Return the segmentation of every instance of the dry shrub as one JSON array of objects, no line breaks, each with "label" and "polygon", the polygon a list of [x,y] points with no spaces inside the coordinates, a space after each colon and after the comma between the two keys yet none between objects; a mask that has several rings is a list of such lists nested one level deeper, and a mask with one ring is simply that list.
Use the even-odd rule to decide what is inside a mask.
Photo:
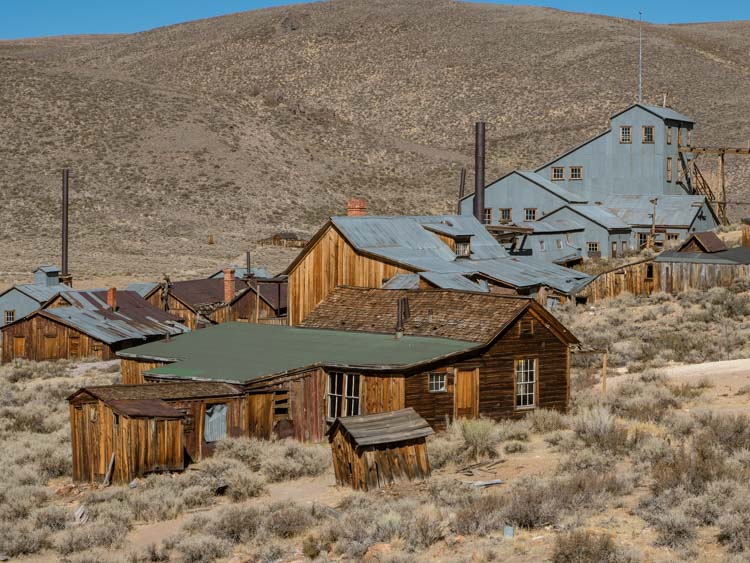
[{"label": "dry shrub", "polygon": [[500,441],[520,441],[524,442],[529,440],[530,422],[526,419],[519,420],[502,420],[496,423],[496,433]]},{"label": "dry shrub", "polygon": [[183,537],[175,547],[182,557],[183,563],[210,563],[229,554],[231,550],[231,544],[226,540],[203,534],[197,534]]},{"label": "dry shrub", "polygon": [[613,466],[615,461],[612,456],[597,450],[589,448],[579,448],[572,451],[569,456],[560,461],[558,465],[558,472],[562,473],[567,472],[576,472],[580,471],[593,470],[601,473],[609,469]]},{"label": "dry shrub", "polygon": [[452,479],[443,479],[434,477],[427,481],[427,491],[430,499],[439,506],[444,507],[459,508],[467,505],[475,501],[480,495],[479,490],[474,486]]},{"label": "dry shrub", "polygon": [[0,527],[0,553],[10,557],[36,553],[48,547],[49,530],[47,528],[37,527],[27,522],[5,522]]},{"label": "dry shrub", "polygon": [[488,493],[471,497],[456,513],[451,525],[454,532],[463,535],[478,535],[483,536],[502,528],[505,524],[507,500],[504,495],[488,492]]},{"label": "dry shrub", "polygon": [[639,560],[637,556],[624,551],[618,547],[609,535],[596,533],[586,530],[577,529],[570,532],[557,535],[552,559],[553,563],[581,563],[585,562],[608,563],[627,563]]},{"label": "dry shrub", "polygon": [[696,524],[694,520],[690,518],[677,508],[669,511],[664,512],[653,519],[651,523],[657,534],[656,545],[672,548],[672,549],[684,547],[695,539],[696,535]]},{"label": "dry shrub", "polygon": [[527,476],[520,479],[512,488],[508,496],[504,515],[508,522],[522,528],[536,528],[552,524],[557,521],[560,508],[551,496],[552,488],[549,482],[537,476]]},{"label": "dry shrub", "polygon": [[70,520],[71,515],[69,510],[63,507],[55,506],[47,506],[35,510],[32,514],[32,520],[37,528],[43,528],[51,531],[55,531],[64,529]]},{"label": "dry shrub", "polygon": [[750,449],[750,417],[742,414],[722,414],[711,411],[698,412],[695,416],[697,424],[701,430],[702,439],[707,440],[720,445],[730,453],[742,449]]},{"label": "dry shrub", "polygon": [[229,438],[219,441],[216,446],[215,455],[218,458],[224,458],[233,459],[243,463],[247,469],[255,472],[260,471],[262,461],[272,443],[259,440],[255,438],[240,437],[238,438]]},{"label": "dry shrub", "polygon": [[34,362],[27,360],[15,360],[0,369],[0,376],[10,383],[16,383],[29,381],[35,379],[46,379],[65,376],[72,364],[71,362],[66,360],[60,361],[52,361]]},{"label": "dry shrub", "polygon": [[464,441],[464,445],[467,450],[467,455],[469,459],[474,460],[484,457],[493,458],[497,456],[497,452],[496,447],[499,442],[499,438],[496,423],[489,419],[480,418],[476,419],[461,419],[455,423],[460,430],[461,435]]},{"label": "dry shrub", "polygon": [[153,543],[151,543],[145,547],[142,551],[136,552],[131,552],[128,557],[128,563],[157,563],[169,561],[170,557],[167,549],[163,547],[160,547]]},{"label": "dry shrub", "polygon": [[401,532],[402,536],[406,541],[407,546],[412,550],[426,549],[443,538],[442,523],[442,515],[440,511],[433,506],[425,506],[411,512],[406,513],[406,521],[404,529]]},{"label": "dry shrub", "polygon": [[703,493],[708,483],[715,481],[729,475],[728,466],[728,456],[719,446],[701,439],[695,439],[690,445],[683,444],[672,450],[670,455],[655,461],[652,467],[653,490],[657,494],[669,489],[682,488],[690,494],[695,495]]},{"label": "dry shrub", "polygon": [[0,489],[0,522],[11,522],[25,519],[29,516],[32,510],[47,503],[50,497],[50,492],[44,487],[30,485],[25,486],[17,486]]},{"label": "dry shrub", "polygon": [[295,503],[285,502],[281,502],[270,505],[264,519],[264,528],[272,534],[278,537],[287,538],[298,535],[306,530],[316,523],[316,516],[311,509]]},{"label": "dry shrub", "polygon": [[703,525],[711,525],[715,524],[733,499],[739,498],[746,494],[745,488],[735,481],[724,479],[708,483],[705,494],[686,498],[681,504],[680,507],[686,515]]},{"label": "dry shrub", "polygon": [[627,431],[618,422],[616,418],[608,408],[603,406],[597,406],[584,410],[573,419],[573,428],[577,436],[588,446],[615,453],[622,451],[627,443]]},{"label": "dry shrub", "polygon": [[509,442],[505,444],[503,449],[506,454],[510,454],[526,452],[529,448],[522,442],[517,442]]},{"label": "dry shrub", "polygon": [[241,471],[233,470],[228,473],[227,478],[228,487],[227,492],[230,497],[233,501],[242,501],[259,496],[266,491],[266,484],[264,478],[256,474],[245,471]]},{"label": "dry shrub", "polygon": [[725,545],[730,552],[747,554],[750,553],[750,496],[745,490],[743,493],[731,499],[726,508],[725,513],[720,516],[717,523],[719,530],[718,538],[721,543]]},{"label": "dry shrub", "polygon": [[[210,523],[207,529],[214,535],[235,544],[242,543],[247,543],[255,537],[261,525],[263,513],[258,507],[244,507],[232,506],[223,509],[218,513],[216,519]],[[206,529],[205,524],[202,528]]]},{"label": "dry shrub", "polygon": [[89,522],[83,525],[67,529],[63,534],[58,537],[55,543],[55,547],[58,552],[64,554],[85,551],[95,547],[116,547],[120,545],[124,539],[128,531],[128,527],[120,523],[112,521],[98,521],[96,522]]},{"label": "dry shrub", "polygon": [[443,432],[438,434],[428,437],[427,444],[427,450],[430,464],[433,469],[439,469],[450,464],[460,465],[466,462],[466,450],[463,440],[449,432]]},{"label": "dry shrub", "polygon": [[570,424],[566,416],[558,411],[549,409],[535,409],[526,415],[526,419],[530,425],[533,432],[541,434],[549,434],[547,433],[568,429]]},{"label": "dry shrub", "polygon": [[269,541],[264,543],[252,556],[251,560],[257,563],[277,563],[283,560],[286,550],[282,544],[274,541]]},{"label": "dry shrub", "polygon": [[273,452],[277,455],[270,455],[264,458],[262,464],[262,473],[272,482],[277,482],[297,479],[304,476],[319,476],[331,466],[331,456],[330,449],[326,446],[315,444],[302,444],[291,440],[285,442],[280,450]]}]

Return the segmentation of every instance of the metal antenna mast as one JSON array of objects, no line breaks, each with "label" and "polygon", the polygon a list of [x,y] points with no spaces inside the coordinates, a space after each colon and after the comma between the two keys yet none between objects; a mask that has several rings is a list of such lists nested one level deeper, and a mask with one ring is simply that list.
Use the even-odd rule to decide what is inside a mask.
[{"label": "metal antenna mast", "polygon": [[643,16],[643,12],[639,10],[639,48],[638,71],[638,103],[642,103],[642,70],[643,38],[642,30]]}]

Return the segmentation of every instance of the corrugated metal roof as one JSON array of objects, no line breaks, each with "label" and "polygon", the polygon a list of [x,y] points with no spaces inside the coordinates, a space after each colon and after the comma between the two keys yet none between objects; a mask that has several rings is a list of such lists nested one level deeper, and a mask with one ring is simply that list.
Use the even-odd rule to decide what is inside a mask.
[{"label": "corrugated metal roof", "polygon": [[445,289],[450,289],[466,291],[483,292],[487,292],[488,290],[458,273],[422,272],[418,275],[438,288]]},{"label": "corrugated metal roof", "polygon": [[52,265],[45,265],[37,268],[34,272],[41,271],[45,273],[58,273],[60,272],[60,268],[56,266]]},{"label": "corrugated metal roof", "polygon": [[[618,230],[631,231],[631,226],[604,206],[596,205],[569,205],[559,209],[562,209],[567,208],[587,219],[596,223],[608,230]],[[548,214],[539,221],[543,221],[560,210],[558,209]]]},{"label": "corrugated metal roof", "polygon": [[[584,274],[538,260],[528,259],[520,266],[515,257],[511,258],[505,250],[473,216],[446,215],[442,216],[346,217],[332,217],[331,222],[356,249],[417,270],[421,273],[470,275],[475,274],[484,274],[499,282],[517,287],[530,288],[545,285],[563,292],[573,283],[589,277]],[[424,226],[441,224],[466,232],[472,233],[470,258],[457,258],[449,246],[442,242],[437,235],[427,230]],[[444,277],[444,283],[456,289],[459,282],[455,276]]]},{"label": "corrugated metal roof", "polygon": [[22,284],[14,286],[16,289],[41,304],[51,299],[61,292],[68,292],[72,291],[69,286],[62,284],[57,284],[48,286],[40,284]]},{"label": "corrugated metal roof", "polygon": [[644,104],[638,104],[643,108],[657,115],[663,119],[683,122],[688,123],[694,123],[694,120],[672,109],[659,106]]},{"label": "corrugated metal roof", "polygon": [[420,282],[420,276],[417,274],[397,274],[389,279],[386,283],[381,286],[384,289],[396,290],[403,289],[418,289]]},{"label": "corrugated metal roof", "polygon": [[556,233],[565,233],[575,231],[584,231],[586,227],[573,220],[563,219],[550,219],[543,222],[542,217],[539,221],[521,222],[514,223],[518,226],[531,229],[535,234]]},{"label": "corrugated metal roof", "polygon": [[536,172],[530,171],[524,171],[516,170],[515,173],[549,191],[569,203],[585,203],[587,199],[552,182]]},{"label": "corrugated metal roof", "polygon": [[722,251],[706,253],[702,252],[693,252],[665,251],[658,255],[654,260],[658,262],[684,263],[738,265],[746,265],[750,264],[750,248],[746,247],[737,247]]},{"label": "corrugated metal roof", "polygon": [[134,291],[143,297],[148,294],[161,284],[154,282],[134,282],[127,285],[126,290]]},{"label": "corrugated metal roof", "polygon": [[118,353],[121,357],[151,358],[181,360],[152,370],[147,373],[156,376],[235,382],[246,382],[265,376],[283,373],[315,365],[377,369],[397,369],[437,359],[447,355],[472,349],[478,343],[440,338],[405,336],[399,339],[390,334],[379,334],[230,322],[217,325],[173,338],[168,342],[163,341],[150,343]]},{"label": "corrugated metal roof", "polygon": [[[251,266],[251,272],[253,276],[263,278],[271,278],[272,276],[270,272],[266,268]],[[247,274],[247,270],[246,266],[241,266],[232,264],[234,265],[227,266],[235,270],[235,276],[244,278]],[[223,279],[224,275],[223,269],[209,276],[210,279]]]},{"label": "corrugated metal roof", "polygon": [[688,227],[692,223],[706,201],[705,196],[693,195],[609,195],[602,203],[603,207],[627,224],[635,226],[650,226],[652,222],[651,214],[653,210],[653,205],[650,200],[657,198],[656,213],[656,224],[662,226]]},{"label": "corrugated metal roof", "polygon": [[338,417],[325,434],[331,436],[340,426],[349,435],[356,446],[367,446],[394,443],[424,438],[434,433],[428,422],[416,413],[412,407],[404,409],[375,414]]}]

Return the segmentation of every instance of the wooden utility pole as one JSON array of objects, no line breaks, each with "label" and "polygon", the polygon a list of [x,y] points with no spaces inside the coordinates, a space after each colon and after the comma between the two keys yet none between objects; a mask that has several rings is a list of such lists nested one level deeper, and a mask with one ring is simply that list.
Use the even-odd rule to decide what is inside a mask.
[{"label": "wooden utility pole", "polygon": [[607,375],[608,357],[608,353],[606,349],[602,355],[602,395],[606,395],[607,387]]}]

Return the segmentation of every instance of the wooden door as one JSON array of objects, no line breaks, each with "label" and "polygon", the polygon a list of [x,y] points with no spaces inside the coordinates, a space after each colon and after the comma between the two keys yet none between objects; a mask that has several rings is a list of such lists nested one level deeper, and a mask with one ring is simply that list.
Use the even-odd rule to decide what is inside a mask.
[{"label": "wooden door", "polygon": [[467,370],[462,370],[458,369],[456,373],[455,383],[454,404],[454,418],[476,418],[478,414],[479,390],[479,369]]},{"label": "wooden door", "polygon": [[611,244],[611,258],[617,258],[617,242],[615,241],[614,240]]},{"label": "wooden door", "polygon": [[25,358],[25,344],[26,340],[25,336],[15,336],[13,342],[13,354],[14,358]]},{"label": "wooden door", "polygon": [[70,336],[68,341],[69,343],[69,358],[78,358],[80,355],[80,338],[77,336]]}]

